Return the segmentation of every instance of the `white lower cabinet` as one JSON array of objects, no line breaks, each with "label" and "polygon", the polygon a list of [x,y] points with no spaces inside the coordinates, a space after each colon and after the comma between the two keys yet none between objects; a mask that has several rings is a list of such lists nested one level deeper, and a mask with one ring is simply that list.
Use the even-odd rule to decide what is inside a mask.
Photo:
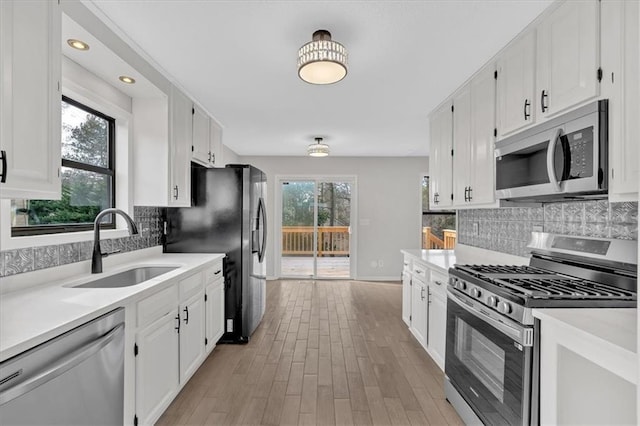
[{"label": "white lower cabinet", "polygon": [[412,277],[411,308],[411,331],[416,338],[423,346],[427,346],[427,315],[426,292],[427,290],[426,283],[418,276],[414,274]]},{"label": "white lower cabinet", "polygon": [[207,285],[205,292],[205,310],[206,314],[205,325],[205,332],[206,336],[205,341],[206,353],[211,352],[216,345],[217,341],[221,338],[224,333],[224,320],[225,296],[224,281],[222,277]]},{"label": "white lower cabinet", "polygon": [[428,335],[427,349],[433,359],[440,368],[444,369],[445,352],[446,344],[446,305],[447,303],[446,290],[447,277],[434,271],[431,271],[431,277],[428,287],[428,309],[427,313],[428,317],[427,321],[428,327]]},{"label": "white lower cabinet", "polygon": [[180,383],[186,382],[195,372],[199,366],[205,352],[205,329],[204,318],[205,314],[204,297],[204,290],[201,286],[199,292],[188,300],[181,304],[180,315],[181,324],[179,333],[180,359]]},{"label": "white lower cabinet", "polygon": [[412,301],[411,293],[412,289],[411,274],[410,272],[405,270],[402,274],[402,284],[403,288],[402,295],[402,318],[405,323],[409,326],[411,326],[411,299]]},{"label": "white lower cabinet", "polygon": [[166,314],[141,331],[137,333],[136,340],[138,354],[136,358],[136,414],[139,424],[151,424],[157,420],[173,399],[177,391],[179,380],[178,374],[179,344],[179,336],[177,332],[177,307]]},{"label": "white lower cabinet", "polygon": [[446,289],[448,277],[418,260],[406,255],[405,260],[405,270],[403,270],[403,291],[402,318],[409,326],[411,332],[439,367],[444,370],[446,342],[446,310],[447,302]]}]

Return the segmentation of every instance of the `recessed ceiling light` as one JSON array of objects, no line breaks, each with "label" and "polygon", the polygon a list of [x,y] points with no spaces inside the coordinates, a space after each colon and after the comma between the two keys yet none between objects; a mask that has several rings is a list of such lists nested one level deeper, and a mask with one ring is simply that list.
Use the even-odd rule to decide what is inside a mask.
[{"label": "recessed ceiling light", "polygon": [[67,41],[68,45],[75,49],[83,51],[89,50],[89,48],[90,48],[88,44],[80,40],[74,39],[68,39]]},{"label": "recessed ceiling light", "polygon": [[124,76],[119,76],[119,80],[127,84],[135,84],[136,80],[134,78],[127,76],[122,75]]}]

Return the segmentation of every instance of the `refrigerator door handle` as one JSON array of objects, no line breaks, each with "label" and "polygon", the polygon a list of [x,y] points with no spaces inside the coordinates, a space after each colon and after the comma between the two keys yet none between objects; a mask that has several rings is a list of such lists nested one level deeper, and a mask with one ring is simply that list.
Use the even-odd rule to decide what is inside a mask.
[{"label": "refrigerator door handle", "polygon": [[[262,240],[260,243],[258,254],[258,259],[261,264],[263,262],[266,248],[267,234],[266,210],[265,209],[264,199],[260,196],[258,206],[258,223],[262,228]],[[259,232],[260,230],[256,230]]]}]

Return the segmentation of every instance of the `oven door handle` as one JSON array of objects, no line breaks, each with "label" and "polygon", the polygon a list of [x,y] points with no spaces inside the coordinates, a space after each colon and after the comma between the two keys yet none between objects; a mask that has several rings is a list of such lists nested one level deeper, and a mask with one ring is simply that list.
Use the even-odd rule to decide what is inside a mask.
[{"label": "oven door handle", "polygon": [[[513,321],[506,318],[502,321],[498,320],[481,310],[477,303],[463,295],[453,292],[449,287],[448,292],[449,299],[468,312],[476,317],[480,318],[524,347],[528,347],[533,346],[533,328],[524,327]],[[509,323],[504,322],[505,320]]]},{"label": "oven door handle", "polygon": [[548,175],[550,182],[553,186],[556,192],[561,192],[560,183],[555,172],[555,149],[558,142],[562,134],[562,127],[556,129],[554,136],[549,143],[547,154],[547,169]]}]

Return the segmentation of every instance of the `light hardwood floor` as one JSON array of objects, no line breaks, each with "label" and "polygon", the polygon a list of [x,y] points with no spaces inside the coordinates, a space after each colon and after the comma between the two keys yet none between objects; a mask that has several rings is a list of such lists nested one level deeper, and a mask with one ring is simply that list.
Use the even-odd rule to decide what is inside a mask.
[{"label": "light hardwood floor", "polygon": [[159,420],[158,425],[202,425],[206,424],[235,425],[348,425],[432,425],[463,424],[443,395],[443,374],[410,333],[401,318],[401,284],[346,281],[292,281],[268,281],[267,286],[267,310],[263,321],[247,345],[218,345]]}]

